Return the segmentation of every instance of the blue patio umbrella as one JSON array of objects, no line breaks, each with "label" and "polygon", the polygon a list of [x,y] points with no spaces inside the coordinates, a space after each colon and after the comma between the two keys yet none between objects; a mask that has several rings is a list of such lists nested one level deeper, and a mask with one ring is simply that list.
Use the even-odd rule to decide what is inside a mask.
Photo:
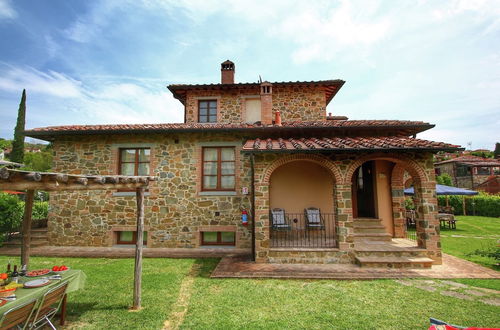
[{"label": "blue patio umbrella", "polygon": [[[468,196],[472,195],[476,195],[479,193],[478,192],[462,188],[453,187],[439,184],[436,184],[436,191],[437,195],[468,195]],[[414,187],[411,187],[404,190],[404,194],[407,195],[414,195]]]}]

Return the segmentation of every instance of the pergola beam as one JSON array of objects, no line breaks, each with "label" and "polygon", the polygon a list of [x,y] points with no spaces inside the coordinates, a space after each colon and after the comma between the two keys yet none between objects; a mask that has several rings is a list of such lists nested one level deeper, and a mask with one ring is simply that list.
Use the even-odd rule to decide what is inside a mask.
[{"label": "pergola beam", "polygon": [[135,260],[134,281],[133,308],[138,310],[141,306],[142,264],[143,236],[144,230],[144,200],[145,190],[151,181],[155,181],[156,178],[152,176],[125,176],[117,175],[113,176],[107,175],[75,175],[59,173],[45,173],[15,170],[2,167],[0,169],[0,190],[27,190],[22,230],[21,265],[28,266],[29,262],[31,235],[31,227],[34,196],[36,190],[51,191],[94,190],[102,190],[135,189],[137,202],[137,238]]},{"label": "pergola beam", "polygon": [[4,168],[0,168],[0,190],[35,190],[52,191],[75,190],[99,190],[122,189],[134,190],[141,187],[147,186],[150,181],[154,181],[155,177],[145,176],[125,176],[117,175],[113,176],[79,175],[74,175],[58,173],[45,173],[22,171]]}]

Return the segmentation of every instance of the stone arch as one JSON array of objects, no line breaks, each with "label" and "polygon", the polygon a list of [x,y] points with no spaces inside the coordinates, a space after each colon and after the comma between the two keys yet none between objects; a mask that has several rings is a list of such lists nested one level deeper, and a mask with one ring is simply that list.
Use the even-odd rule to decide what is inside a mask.
[{"label": "stone arch", "polygon": [[334,184],[342,183],[342,176],[340,171],[336,165],[332,161],[325,157],[317,155],[311,154],[295,154],[280,158],[275,161],[265,170],[263,178],[262,184],[269,185],[271,176],[274,171],[281,166],[291,162],[298,161],[306,161],[315,163],[327,169],[330,173],[334,179]]},{"label": "stone arch", "polygon": [[361,157],[353,161],[349,166],[347,170],[343,179],[344,184],[350,184],[352,176],[354,175],[355,170],[359,167],[364,163],[371,160],[385,160],[390,161],[396,163],[396,165],[400,164],[403,169],[398,171],[402,171],[401,176],[401,183],[403,179],[404,170],[408,171],[412,177],[420,182],[426,182],[428,179],[426,174],[423,168],[414,160],[406,156],[393,154],[390,155],[386,154],[374,153],[376,154],[369,154]]}]

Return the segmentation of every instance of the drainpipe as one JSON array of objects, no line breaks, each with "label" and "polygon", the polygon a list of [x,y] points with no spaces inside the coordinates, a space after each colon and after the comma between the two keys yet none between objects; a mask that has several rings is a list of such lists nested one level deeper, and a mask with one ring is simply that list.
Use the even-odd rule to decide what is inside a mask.
[{"label": "drainpipe", "polygon": [[255,190],[254,159],[254,154],[252,153],[250,154],[251,166],[251,207],[252,223],[251,221],[252,231],[252,261],[255,261],[256,257],[255,238]]}]

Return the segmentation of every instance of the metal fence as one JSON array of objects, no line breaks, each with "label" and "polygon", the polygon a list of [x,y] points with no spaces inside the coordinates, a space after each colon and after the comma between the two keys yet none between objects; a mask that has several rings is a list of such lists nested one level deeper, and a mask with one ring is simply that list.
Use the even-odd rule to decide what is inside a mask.
[{"label": "metal fence", "polygon": [[335,221],[334,214],[321,213],[318,221],[300,213],[284,213],[284,216],[277,216],[270,213],[270,222],[271,226],[270,231],[271,247],[286,247],[309,248],[332,248],[337,246],[335,227]]}]

